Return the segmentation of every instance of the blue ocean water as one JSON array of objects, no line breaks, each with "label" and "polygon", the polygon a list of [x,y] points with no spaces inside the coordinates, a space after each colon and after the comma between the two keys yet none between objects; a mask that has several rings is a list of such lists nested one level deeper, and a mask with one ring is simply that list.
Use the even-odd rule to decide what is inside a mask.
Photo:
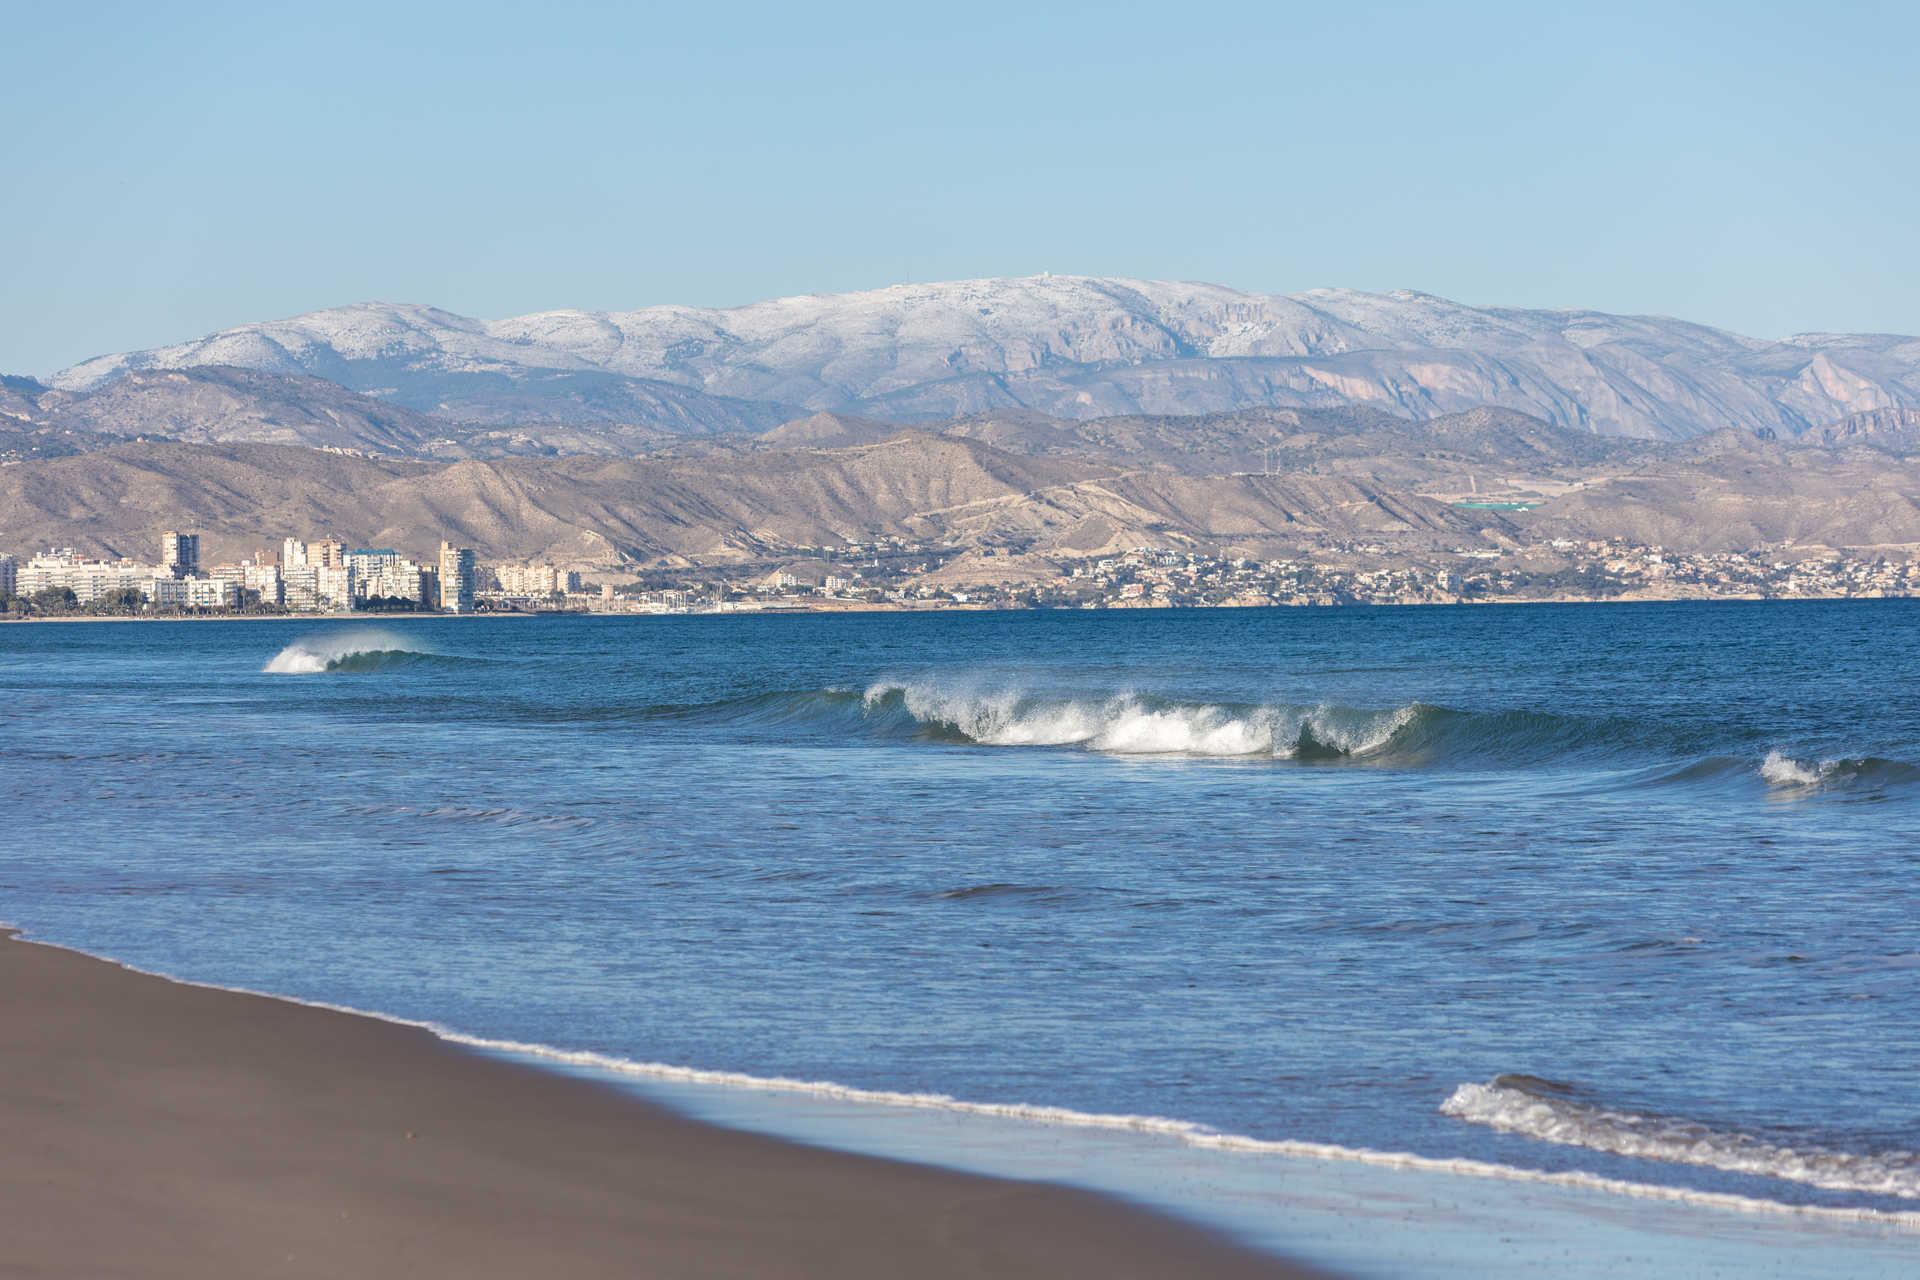
[{"label": "blue ocean water", "polygon": [[177,975],[428,1020],[468,1035],[675,1067],[950,1098],[992,1109],[1066,1109],[1088,1124],[1129,1116],[1202,1147],[1395,1152],[1698,1195],[1911,1217],[1920,1207],[1920,838],[1920,605],[1892,602],[1069,613],[17,625],[0,628],[0,915],[31,934]]}]

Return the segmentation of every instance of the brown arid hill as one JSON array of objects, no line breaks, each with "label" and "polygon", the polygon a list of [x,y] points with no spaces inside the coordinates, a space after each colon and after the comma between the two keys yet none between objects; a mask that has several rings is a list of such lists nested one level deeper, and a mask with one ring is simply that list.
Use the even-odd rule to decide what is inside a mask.
[{"label": "brown arid hill", "polygon": [[[335,535],[349,542],[431,554],[442,538],[477,548],[484,558],[613,568],[783,562],[804,549],[891,536],[1040,565],[1150,545],[1256,557],[1341,550],[1375,557],[1573,539],[1615,538],[1678,550],[1920,546],[1920,461],[1853,442],[1823,448],[1726,431],[1671,446],[1574,440],[1538,421],[1496,410],[1426,423],[1259,419],[1259,430],[1292,425],[1274,470],[1203,474],[1085,451],[1010,450],[954,434],[909,430],[843,447],[695,444],[645,456],[512,457],[444,462],[352,456],[276,445],[131,442],[72,456],[31,458],[0,467],[0,549],[16,555],[67,544],[87,553],[151,558],[164,528],[200,530],[209,560],[233,559],[287,536]],[[829,440],[869,425],[818,421],[799,437]],[[1196,424],[1198,434],[1246,430],[1242,416]],[[1531,504],[1531,510],[1485,509],[1474,502]],[[1153,431],[1175,432],[1178,420],[1154,420]]]},{"label": "brown arid hill", "polygon": [[49,545],[71,545],[87,553],[150,557],[164,528],[199,529],[209,560],[237,557],[283,536],[335,535],[351,543],[427,552],[443,538],[475,547],[487,558],[595,564],[677,565],[767,559],[801,548],[882,536],[1083,555],[1147,545],[1311,543],[1331,536],[1457,541],[1512,536],[1504,519],[1335,477],[1187,476],[1164,472],[1117,472],[1084,462],[1018,456],[967,440],[908,430],[879,442],[838,449],[766,450],[740,455],[468,460],[449,464],[355,457],[275,446],[144,443],[0,468],[0,546],[18,554]]},{"label": "brown arid hill", "polygon": [[155,560],[162,530],[180,528],[204,530],[203,554],[210,559],[234,558],[280,536],[317,537],[363,517],[368,498],[394,479],[431,473],[435,465],[413,461],[373,460],[293,447],[250,445],[199,446],[174,443],[126,443],[78,455],[31,461],[0,468],[0,550],[20,556],[44,547],[71,546],[85,554]]},{"label": "brown arid hill", "polygon": [[1714,552],[1773,547],[1788,551],[1833,548],[1887,549],[1920,547],[1920,457],[1896,457],[1868,448],[1821,448],[1761,441],[1743,433],[1725,431],[1687,443],[1683,452],[1628,467],[1596,468],[1583,486],[1524,514],[1517,523],[1534,537],[1613,538],[1685,552]]},{"label": "brown arid hill", "polygon": [[900,432],[900,425],[851,415],[822,412],[782,424],[754,438],[761,447],[780,449],[803,448],[832,448],[876,442]]},{"label": "brown arid hill", "polygon": [[1309,546],[1351,539],[1384,540],[1401,549],[1423,549],[1442,544],[1497,545],[1512,541],[1515,529],[1503,515],[1464,509],[1413,494],[1391,492],[1338,477],[1239,475],[1209,477],[1138,471],[1090,478],[945,509],[938,513],[945,533],[966,545],[1034,548],[1044,552],[1082,556],[1145,545],[1204,545],[1232,554],[1257,554],[1280,547]]},{"label": "brown arid hill", "polygon": [[16,426],[38,422],[40,418],[39,401],[50,390],[33,378],[0,374],[0,420],[11,419],[11,423],[0,424]]}]

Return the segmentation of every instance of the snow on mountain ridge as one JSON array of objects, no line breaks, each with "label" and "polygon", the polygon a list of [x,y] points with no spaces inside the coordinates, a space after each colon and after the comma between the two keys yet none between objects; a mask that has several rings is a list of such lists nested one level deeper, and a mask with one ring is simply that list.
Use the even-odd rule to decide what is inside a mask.
[{"label": "snow on mountain ridge", "polygon": [[[1771,343],[1677,320],[1573,310],[1481,309],[1412,290],[1381,294],[1334,288],[1265,296],[1211,284],[1074,276],[905,284],[848,294],[801,295],[727,308],[664,306],[613,312],[554,310],[487,322],[420,305],[365,303],[224,331],[190,343],[86,361],[56,376],[54,386],[83,391],[130,370],[218,363],[322,377],[437,413],[486,411],[478,378],[511,383],[517,412],[542,395],[567,398],[568,413],[617,413],[637,401],[579,377],[637,379],[640,403],[666,393],[910,419],[1022,406],[1067,416],[1364,403],[1421,418],[1491,403],[1604,433],[1681,437],[1729,425],[1791,433],[1865,409],[1920,405],[1920,340],[1847,334]],[[690,411],[711,417],[728,411],[703,400]]]}]

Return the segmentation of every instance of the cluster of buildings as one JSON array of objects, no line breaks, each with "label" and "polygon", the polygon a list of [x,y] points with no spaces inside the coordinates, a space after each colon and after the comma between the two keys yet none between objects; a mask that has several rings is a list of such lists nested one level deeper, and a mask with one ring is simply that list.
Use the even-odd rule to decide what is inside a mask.
[{"label": "cluster of buildings", "polygon": [[[1764,550],[1689,554],[1617,541],[1554,540],[1536,545],[1406,552],[1371,543],[1336,543],[1294,558],[1221,557],[1190,549],[1144,548],[1072,561],[901,540],[805,549],[811,556],[773,568],[738,565],[679,582],[660,575],[628,587],[582,585],[579,574],[550,564],[476,566],[474,551],[442,542],[437,560],[424,563],[387,548],[349,548],[338,539],[287,540],[236,564],[202,565],[198,534],[170,530],[161,536],[159,563],[89,559],[66,549],[49,550],[24,562],[0,554],[0,598],[42,596],[36,607],[123,613],[256,609],[289,612],[535,610],[668,613],[879,608],[1104,608],[1446,603],[1510,600],[1920,597],[1920,561],[1900,555]],[[51,606],[41,592],[73,593]]]},{"label": "cluster of buildings", "polygon": [[501,564],[491,568],[495,590],[489,593],[508,598],[531,600],[549,599],[556,594],[565,595],[578,594],[582,590],[580,574],[549,564],[535,564],[519,566]]},{"label": "cluster of buildings", "polygon": [[[1920,561],[1901,554],[1769,549],[1690,554],[1620,541],[1554,540],[1537,544],[1406,551],[1371,542],[1339,542],[1286,558],[1221,557],[1192,549],[1143,548],[1074,560],[1007,556],[1007,576],[995,582],[997,555],[946,544],[903,545],[896,554],[851,562],[838,548],[818,548],[813,559],[729,580],[662,582],[621,595],[612,607],[638,612],[836,610],[866,608],[1086,608],[1333,606],[1563,600],[1791,599],[1920,596]],[[955,560],[967,556],[964,574]]]},{"label": "cluster of buildings", "polygon": [[437,562],[423,565],[392,549],[348,549],[338,539],[284,540],[277,556],[263,551],[236,564],[202,565],[198,534],[169,530],[162,535],[159,564],[78,556],[71,548],[52,549],[21,563],[11,556],[0,556],[0,594],[31,599],[43,592],[70,591],[77,608],[137,605],[154,610],[231,610],[256,606],[300,612],[329,612],[371,607],[472,613],[475,597],[474,550],[442,542]]},{"label": "cluster of buildings", "polygon": [[1313,557],[1259,560],[1147,549],[1072,566],[1067,578],[1012,591],[1039,605],[1093,607],[1154,605],[1233,606],[1454,603],[1514,600],[1875,598],[1920,595],[1920,561],[1894,556],[1825,551],[1788,557],[1776,549],[1685,554],[1621,541],[1578,542],[1564,539],[1533,546],[1458,549],[1408,557],[1371,545],[1346,545]]}]

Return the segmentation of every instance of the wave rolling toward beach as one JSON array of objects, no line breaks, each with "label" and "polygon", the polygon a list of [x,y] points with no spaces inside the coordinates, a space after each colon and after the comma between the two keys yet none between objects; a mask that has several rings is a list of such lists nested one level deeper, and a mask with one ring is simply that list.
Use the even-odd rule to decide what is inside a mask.
[{"label": "wave rolling toward beach", "polygon": [[275,654],[261,669],[264,674],[303,675],[335,673],[362,674],[434,656],[434,651],[416,638],[391,631],[368,628],[357,628],[349,630],[325,632],[294,641]]}]

